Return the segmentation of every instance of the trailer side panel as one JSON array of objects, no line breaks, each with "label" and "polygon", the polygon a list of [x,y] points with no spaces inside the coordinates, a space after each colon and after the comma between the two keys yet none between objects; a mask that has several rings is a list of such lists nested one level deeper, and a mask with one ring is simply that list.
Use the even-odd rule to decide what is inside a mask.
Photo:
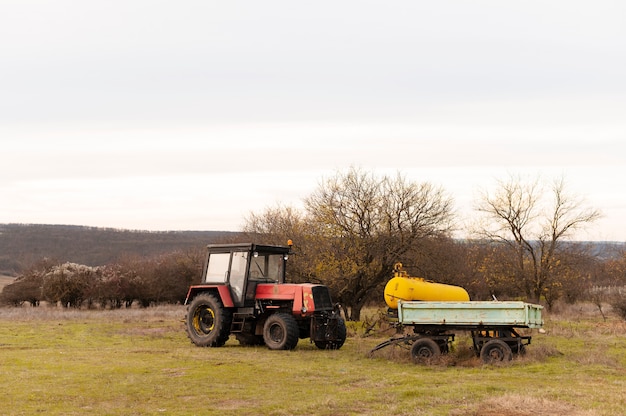
[{"label": "trailer side panel", "polygon": [[398,306],[398,315],[399,323],[406,325],[422,325],[484,327],[501,327],[540,328],[543,324],[541,312],[543,306],[517,301],[509,301],[501,302],[497,301],[437,302],[425,302],[415,301],[405,302],[399,301]]}]

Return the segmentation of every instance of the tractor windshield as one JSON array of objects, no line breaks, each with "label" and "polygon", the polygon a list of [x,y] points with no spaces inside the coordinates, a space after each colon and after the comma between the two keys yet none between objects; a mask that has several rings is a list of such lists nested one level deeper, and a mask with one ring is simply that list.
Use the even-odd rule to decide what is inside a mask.
[{"label": "tractor windshield", "polygon": [[255,252],[251,260],[250,267],[250,279],[255,280],[280,283],[284,283],[284,267],[285,261],[284,254],[275,254],[259,253]]}]

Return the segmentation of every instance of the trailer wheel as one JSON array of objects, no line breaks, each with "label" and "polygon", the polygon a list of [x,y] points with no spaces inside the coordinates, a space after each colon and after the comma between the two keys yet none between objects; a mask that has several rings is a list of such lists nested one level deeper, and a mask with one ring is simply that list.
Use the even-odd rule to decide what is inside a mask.
[{"label": "trailer wheel", "polygon": [[214,295],[208,294],[203,294],[195,297],[189,305],[186,320],[186,330],[189,338],[195,345],[203,347],[220,347],[224,345],[229,338],[230,328],[232,320],[232,314],[230,310],[225,308],[220,301]]},{"label": "trailer wheel", "polygon": [[418,364],[423,363],[427,363],[433,359],[441,355],[441,350],[437,342],[432,339],[428,338],[418,338],[413,344],[411,350],[411,356],[414,362]]},{"label": "trailer wheel", "polygon": [[295,348],[298,342],[299,336],[299,330],[298,325],[293,316],[285,313],[276,313],[269,316],[264,324],[263,333],[263,339],[268,348],[274,350],[290,350]]},{"label": "trailer wheel", "polygon": [[504,361],[510,361],[512,358],[512,351],[510,347],[503,341],[498,339],[494,339],[489,341],[484,344],[480,351],[480,356],[483,361],[488,364]]}]

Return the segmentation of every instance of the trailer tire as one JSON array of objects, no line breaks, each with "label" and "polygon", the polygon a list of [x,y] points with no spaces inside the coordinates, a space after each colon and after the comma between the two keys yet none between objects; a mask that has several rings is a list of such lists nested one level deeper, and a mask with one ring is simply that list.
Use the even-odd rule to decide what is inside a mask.
[{"label": "trailer tire", "polygon": [[430,338],[418,338],[413,344],[411,348],[411,356],[414,363],[419,364],[427,363],[440,356],[441,355],[441,351],[440,347],[437,342]]},{"label": "trailer tire", "polygon": [[497,339],[493,339],[485,343],[482,347],[480,351],[480,356],[483,362],[489,364],[505,361],[510,361],[512,358],[512,351],[508,344],[501,340]]},{"label": "trailer tire", "polygon": [[191,341],[196,345],[202,347],[220,347],[224,345],[229,337],[232,318],[232,312],[223,306],[222,302],[212,294],[202,294],[195,297],[189,305],[186,318],[186,331]]},{"label": "trailer tire", "polygon": [[284,313],[274,313],[268,317],[264,325],[263,332],[263,339],[268,348],[272,350],[290,350],[295,348],[298,342],[299,336],[299,328],[295,318],[291,315]]}]

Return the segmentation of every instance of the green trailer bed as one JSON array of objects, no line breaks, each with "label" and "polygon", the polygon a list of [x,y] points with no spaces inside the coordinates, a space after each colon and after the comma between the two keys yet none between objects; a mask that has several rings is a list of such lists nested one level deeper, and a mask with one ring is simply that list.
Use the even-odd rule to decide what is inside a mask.
[{"label": "green trailer bed", "polygon": [[543,306],[517,301],[478,301],[456,302],[427,302],[411,301],[411,302],[398,302],[398,320],[400,324],[405,325],[419,326],[428,325],[454,327],[458,329],[469,329],[485,327],[541,328],[543,324],[541,312]]}]

